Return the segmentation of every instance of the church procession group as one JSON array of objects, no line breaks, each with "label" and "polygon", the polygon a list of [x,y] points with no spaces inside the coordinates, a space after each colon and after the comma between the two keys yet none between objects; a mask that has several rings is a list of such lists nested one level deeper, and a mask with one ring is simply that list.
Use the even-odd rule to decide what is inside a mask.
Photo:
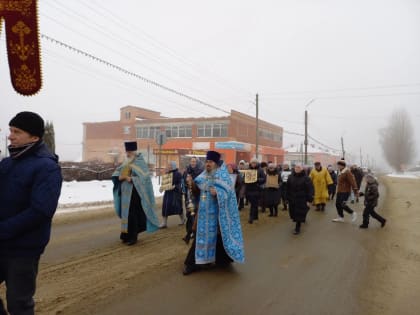
[{"label": "church procession group", "polygon": [[[127,159],[116,170],[112,177],[114,184],[114,204],[117,215],[121,218],[121,241],[129,246],[136,243],[140,232],[146,231],[151,232],[167,228],[168,216],[179,215],[180,225],[185,225],[186,233],[182,240],[191,245],[184,263],[183,274],[188,275],[197,270],[211,266],[227,266],[233,262],[243,263],[245,259],[240,213],[247,204],[249,208],[248,225],[259,219],[259,214],[267,212],[269,217],[277,218],[279,209],[288,212],[291,219],[295,224],[293,234],[297,235],[301,233],[301,225],[305,222],[308,211],[313,207],[317,211],[323,212],[328,201],[335,200],[337,215],[333,222],[344,223],[344,212],[350,214],[352,223],[357,220],[357,214],[347,203],[359,202],[359,196],[364,196],[363,222],[359,227],[363,229],[368,228],[370,216],[379,221],[381,227],[385,226],[386,220],[374,211],[379,199],[378,182],[371,172],[365,173],[356,165],[348,167],[344,159],[338,161],[336,166],[329,165],[325,167],[316,161],[312,169],[297,163],[290,168],[288,164],[276,165],[271,162],[260,162],[255,158],[248,162],[241,160],[238,165],[224,163],[219,152],[208,150],[204,163],[196,157],[191,157],[189,165],[181,172],[175,161],[169,161],[159,191],[164,193],[162,204],[162,223],[158,218],[155,211],[155,202],[153,188],[147,165],[141,153],[137,153],[137,142],[125,142]],[[363,178],[365,179],[364,192],[360,191]]]},{"label": "church procession group", "polygon": [[[247,163],[241,160],[238,166],[224,163],[219,152],[208,150],[204,164],[193,156],[182,175],[175,162],[169,162],[160,189],[164,193],[162,205],[162,223],[158,218],[155,211],[156,205],[152,182],[146,162],[137,147],[137,142],[125,142],[126,159],[112,174],[114,204],[115,210],[121,221],[120,239],[124,244],[133,245],[137,243],[139,233],[145,231],[151,232],[167,228],[168,216],[179,215],[180,224],[186,227],[184,242],[191,245],[184,263],[183,274],[187,275],[208,266],[227,266],[234,262],[244,263],[245,259],[240,213],[247,202],[249,206],[248,224],[252,224],[265,209],[269,209],[269,216],[276,218],[280,203],[296,225],[293,233],[299,234],[308,211],[313,204],[318,211],[324,211],[327,200],[336,198],[337,217],[333,222],[344,222],[344,210],[351,215],[352,221],[356,221],[356,214],[347,204],[348,200],[364,195],[363,223],[359,228],[368,228],[370,215],[384,227],[387,221],[375,212],[379,195],[378,183],[372,174],[365,175],[365,188],[363,193],[359,191],[363,176],[357,168],[349,169],[343,159],[337,162],[338,173],[317,163],[310,171],[298,163],[291,169],[286,165],[278,166],[253,159]],[[0,300],[0,315],[15,314],[34,314],[36,283],[40,259],[50,239],[52,220],[57,207],[63,181],[57,155],[52,154],[44,142],[45,124],[43,118],[36,113],[24,111],[17,114],[9,122],[9,156],[0,161],[0,285],[5,284],[7,306]],[[184,217],[184,206],[187,211]]]}]

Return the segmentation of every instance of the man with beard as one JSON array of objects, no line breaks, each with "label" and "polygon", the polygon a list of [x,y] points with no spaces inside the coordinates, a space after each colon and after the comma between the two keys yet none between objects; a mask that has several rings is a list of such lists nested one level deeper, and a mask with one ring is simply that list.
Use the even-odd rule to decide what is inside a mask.
[{"label": "man with beard", "polygon": [[157,231],[159,224],[158,219],[155,213],[155,201],[152,183],[149,175],[149,171],[146,163],[141,153],[137,153],[137,141],[125,142],[126,158],[123,164],[116,169],[112,176],[112,180],[114,185],[113,189],[114,203],[116,213],[121,219],[121,229],[120,240],[128,245],[134,245],[138,239],[138,233],[145,231],[152,232]]},{"label": "man with beard", "polygon": [[266,176],[262,168],[260,168],[258,160],[255,158],[250,161],[248,171],[254,171],[257,173],[256,176],[255,181],[245,183],[246,189],[246,197],[250,204],[251,204],[249,218],[248,223],[252,224],[254,220],[258,220],[258,212],[259,200],[261,196],[261,192],[266,180]]},{"label": "man with beard", "polygon": [[226,167],[220,159],[220,153],[213,151],[208,151],[206,155],[205,171],[195,178],[192,184],[192,189],[195,194],[199,194],[200,198],[199,206],[195,221],[195,238],[185,260],[184,265],[183,274],[187,275],[197,270],[200,266],[215,263],[220,266],[227,266],[233,261],[244,263],[244,250],[242,233],[239,213],[237,205],[235,192],[232,185],[231,179]]},{"label": "man with beard", "polygon": [[[52,219],[57,207],[62,183],[62,178],[57,156],[50,152],[42,140],[44,132],[44,121],[38,114],[31,112],[20,112],[10,121],[9,150],[10,156],[0,161],[0,285],[5,281],[6,287],[7,311],[11,314],[34,314],[34,304],[33,296],[35,292],[39,261],[40,257],[49,241],[50,237]],[[0,298],[0,314],[8,314],[5,309]]]}]

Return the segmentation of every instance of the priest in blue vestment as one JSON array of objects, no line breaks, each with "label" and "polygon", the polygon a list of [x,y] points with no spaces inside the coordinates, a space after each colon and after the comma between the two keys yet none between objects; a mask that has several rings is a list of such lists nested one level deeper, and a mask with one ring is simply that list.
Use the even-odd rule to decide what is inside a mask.
[{"label": "priest in blue vestment", "polygon": [[225,165],[221,159],[220,153],[213,151],[208,151],[206,155],[205,171],[195,178],[192,184],[194,193],[199,194],[199,205],[194,226],[195,230],[195,238],[184,263],[183,275],[187,275],[199,269],[200,266],[214,263],[220,266],[227,266],[233,261],[243,263],[245,259],[244,254],[244,245],[240,220],[235,191],[234,191],[230,176]]},{"label": "priest in blue vestment", "polygon": [[114,201],[114,205],[116,213],[121,220],[121,229],[120,240],[128,245],[134,245],[137,241],[139,233],[144,231],[153,232],[158,229],[159,223],[155,210],[155,201],[152,183],[147,165],[141,153],[137,153],[137,142],[133,141],[131,142],[125,142],[126,153],[127,157],[123,164],[116,169],[112,176],[112,180],[114,185],[113,191]]}]

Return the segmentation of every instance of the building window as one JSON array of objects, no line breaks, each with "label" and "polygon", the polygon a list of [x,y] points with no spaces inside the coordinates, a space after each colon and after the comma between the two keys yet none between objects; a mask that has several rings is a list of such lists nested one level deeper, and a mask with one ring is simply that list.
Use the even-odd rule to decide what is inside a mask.
[{"label": "building window", "polygon": [[157,133],[160,132],[160,127],[152,126],[148,126],[150,127],[137,127],[136,130],[137,138],[155,138]]},{"label": "building window", "polygon": [[123,129],[123,134],[130,134],[130,126],[124,126]]},{"label": "building window", "polygon": [[190,125],[181,125],[179,126],[175,126],[167,127],[166,130],[166,136],[169,137],[192,137],[192,126]]},{"label": "building window", "polygon": [[216,123],[212,124],[198,124],[197,127],[197,136],[200,137],[227,137],[227,124],[223,123]]},{"label": "building window", "polygon": [[125,119],[129,120],[131,117],[131,112],[125,112]]}]

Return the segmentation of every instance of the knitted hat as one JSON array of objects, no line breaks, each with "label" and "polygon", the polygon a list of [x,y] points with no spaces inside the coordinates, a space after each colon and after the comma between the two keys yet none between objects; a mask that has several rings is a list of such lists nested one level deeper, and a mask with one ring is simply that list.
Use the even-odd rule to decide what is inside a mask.
[{"label": "knitted hat", "polygon": [[135,141],[129,141],[131,142],[126,142],[124,143],[126,152],[133,151],[137,151],[137,142]]},{"label": "knitted hat", "polygon": [[26,111],[18,113],[15,117],[13,117],[9,123],[9,126],[18,128],[28,133],[33,136],[37,136],[40,138],[42,138],[44,134],[44,121],[37,113]]},{"label": "knitted hat", "polygon": [[219,153],[216,151],[208,151],[206,155],[206,160],[209,160],[214,161],[217,165],[219,162],[221,157],[220,153]]}]

